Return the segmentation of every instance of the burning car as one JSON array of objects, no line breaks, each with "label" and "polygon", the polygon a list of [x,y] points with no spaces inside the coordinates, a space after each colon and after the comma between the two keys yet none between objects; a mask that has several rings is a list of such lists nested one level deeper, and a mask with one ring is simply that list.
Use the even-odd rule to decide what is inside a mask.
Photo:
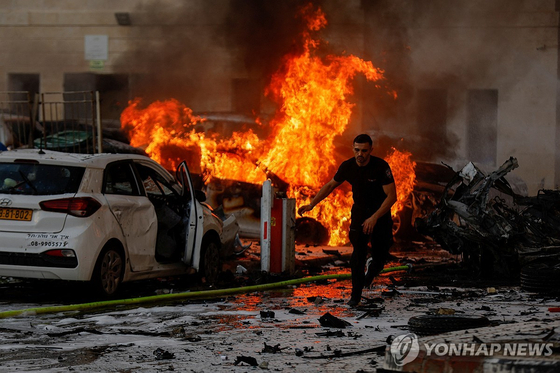
[{"label": "burning car", "polygon": [[413,188],[405,196],[402,206],[393,216],[393,232],[394,236],[400,239],[414,238],[418,233],[414,227],[414,223],[416,219],[425,217],[429,214],[436,208],[448,182],[454,177],[455,172],[445,165],[429,162],[414,161],[414,172],[415,176]]},{"label": "burning car", "polygon": [[476,270],[481,275],[499,274],[515,278],[519,276],[521,267],[536,261],[549,261],[554,257],[556,262],[560,254],[558,243],[560,239],[560,230],[558,226],[558,216],[560,216],[560,190],[540,190],[537,196],[528,197],[523,194],[523,185],[506,180],[506,175],[518,166],[517,160],[512,157],[495,171],[487,173],[471,162],[456,173],[446,186],[435,210],[424,219],[416,219],[415,225],[419,232],[433,238],[446,250],[453,254],[461,254],[465,263]]},{"label": "burning car", "polygon": [[126,281],[199,272],[209,281],[215,280],[220,270],[220,260],[233,249],[238,227],[234,216],[221,220],[205,202],[205,194],[194,189],[190,173],[185,162],[180,164],[174,177],[160,165],[147,157],[133,154],[100,154],[92,155],[26,149],[1,152],[0,159],[0,228],[3,238],[0,244],[0,276],[27,278],[88,281],[103,295],[112,297]]}]

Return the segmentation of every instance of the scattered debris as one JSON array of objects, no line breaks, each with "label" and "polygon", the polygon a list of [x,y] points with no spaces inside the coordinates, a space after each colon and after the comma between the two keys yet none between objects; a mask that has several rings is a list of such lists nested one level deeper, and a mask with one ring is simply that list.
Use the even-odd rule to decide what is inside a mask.
[{"label": "scattered debris", "polygon": [[234,365],[239,365],[240,363],[244,363],[249,365],[252,366],[259,366],[258,362],[257,361],[254,357],[246,356],[239,356],[236,358],[236,362],[235,360]]},{"label": "scattered debris", "polygon": [[352,338],[354,339],[357,339],[362,337],[362,334],[350,332],[349,333],[348,331],[347,336]]},{"label": "scattered debris", "polygon": [[560,190],[540,190],[536,197],[526,197],[516,193],[510,183],[505,179],[505,175],[519,166],[517,160],[512,157],[497,170],[487,175],[471,162],[453,176],[445,188],[441,199],[435,210],[424,219],[416,218],[415,225],[419,233],[433,238],[444,249],[453,254],[462,254],[464,262],[477,270],[482,275],[497,274],[516,279],[522,266],[539,259],[555,257],[557,263],[560,258],[560,245],[544,253],[538,249],[544,246],[558,245],[560,241]]},{"label": "scattered debris", "polygon": [[379,317],[384,307],[380,306],[376,304],[369,304],[365,303],[367,304],[362,304],[356,307],[356,310],[359,311],[364,312],[362,315],[357,317],[358,320],[370,316],[375,317]]},{"label": "scattered debris", "polygon": [[377,353],[385,352],[386,346],[384,343],[383,345],[379,345],[372,348],[362,350],[358,350],[346,352],[342,352],[341,350],[335,349],[333,354],[323,355],[325,354],[315,355],[305,355],[304,358],[315,359],[326,359],[333,358],[344,357],[363,354],[374,352],[379,352]]},{"label": "scattered debris", "polygon": [[261,352],[264,353],[272,353],[274,354],[282,351],[283,349],[282,347],[281,349],[279,344],[274,345],[276,346],[271,346],[264,342],[264,347]]},{"label": "scattered debris", "polygon": [[296,355],[297,356],[303,356],[305,352],[306,353],[307,353],[313,350],[313,347],[304,346],[303,349],[297,348],[295,349]]},{"label": "scattered debris", "polygon": [[333,255],[339,258],[341,257],[341,253],[336,249],[329,249],[326,248],[322,249],[322,252],[329,255]]},{"label": "scattered debris", "polygon": [[264,369],[265,369],[265,370],[269,368],[269,363],[267,361],[263,361],[259,366],[259,368]]},{"label": "scattered debris", "polygon": [[80,327],[74,329],[62,331],[60,332],[51,332],[46,334],[50,337],[59,337],[68,335],[73,334],[85,333],[96,334],[105,334],[93,328],[88,328]]},{"label": "scattered debris", "polygon": [[369,298],[362,296],[362,298],[366,303],[367,304],[374,303],[378,304],[380,303],[384,303],[385,301],[386,300],[381,297]]},{"label": "scattered debris", "polygon": [[171,334],[171,336],[181,338],[185,338],[186,336],[186,332],[183,324],[172,329]]},{"label": "scattered debris", "polygon": [[241,255],[252,246],[252,242],[251,242],[247,245],[243,245],[240,239],[239,234],[240,233],[237,233],[234,242],[234,255],[239,256]]},{"label": "scattered debris", "polygon": [[391,297],[396,295],[400,293],[394,288],[386,288],[388,289],[383,289],[381,293],[382,296]]},{"label": "scattered debris", "polygon": [[307,312],[303,311],[293,308],[291,308],[288,312],[291,314],[303,315]]},{"label": "scattered debris", "polygon": [[345,328],[351,325],[350,323],[334,316],[328,312],[319,318],[320,325],[324,327]]},{"label": "scattered debris", "polygon": [[156,360],[161,360],[172,359],[176,358],[174,354],[160,348],[158,348],[152,353],[156,356]]},{"label": "scattered debris", "polygon": [[340,330],[334,331],[327,330],[329,331],[316,333],[317,336],[332,337],[343,337],[346,335]]},{"label": "scattered debris", "polygon": [[241,265],[237,265],[236,270],[236,274],[243,274],[247,273],[247,269],[243,266]]},{"label": "scattered debris", "polygon": [[262,320],[269,321],[269,320],[274,318],[275,317],[275,313],[272,311],[260,311],[260,316]]},{"label": "scattered debris", "polygon": [[308,297],[307,300],[308,302],[316,304],[316,305],[324,303],[324,301],[323,297],[319,296],[311,296],[313,297]]},{"label": "scattered debris", "polygon": [[185,335],[184,339],[190,342],[199,342],[203,339],[198,335]]}]

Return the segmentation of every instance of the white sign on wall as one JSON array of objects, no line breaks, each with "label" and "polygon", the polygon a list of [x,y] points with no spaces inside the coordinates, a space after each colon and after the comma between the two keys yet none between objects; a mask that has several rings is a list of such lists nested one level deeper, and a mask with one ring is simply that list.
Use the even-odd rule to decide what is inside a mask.
[{"label": "white sign on wall", "polygon": [[108,60],[108,35],[85,35],[85,60]]}]

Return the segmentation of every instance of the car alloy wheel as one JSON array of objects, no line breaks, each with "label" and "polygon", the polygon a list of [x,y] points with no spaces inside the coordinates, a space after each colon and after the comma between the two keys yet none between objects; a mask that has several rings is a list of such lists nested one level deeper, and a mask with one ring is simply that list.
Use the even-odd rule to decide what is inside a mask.
[{"label": "car alloy wheel", "polygon": [[100,260],[97,280],[102,293],[108,296],[114,295],[117,291],[122,280],[124,267],[122,255],[116,249],[109,248],[103,252]]}]

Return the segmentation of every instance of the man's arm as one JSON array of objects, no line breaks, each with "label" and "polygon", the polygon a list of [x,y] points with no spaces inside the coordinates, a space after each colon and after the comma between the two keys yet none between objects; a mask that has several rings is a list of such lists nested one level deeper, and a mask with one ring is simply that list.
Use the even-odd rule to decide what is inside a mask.
[{"label": "man's arm", "polygon": [[362,225],[363,227],[363,232],[366,234],[371,234],[377,222],[377,220],[388,212],[389,212],[394,203],[397,201],[397,196],[395,182],[383,186],[383,190],[387,196],[379,208],[370,218],[366,219]]},{"label": "man's arm", "polygon": [[298,210],[300,217],[304,213],[311,210],[320,202],[324,199],[335,189],[342,183],[332,179],[324,185],[317,194],[308,205],[301,206]]}]

